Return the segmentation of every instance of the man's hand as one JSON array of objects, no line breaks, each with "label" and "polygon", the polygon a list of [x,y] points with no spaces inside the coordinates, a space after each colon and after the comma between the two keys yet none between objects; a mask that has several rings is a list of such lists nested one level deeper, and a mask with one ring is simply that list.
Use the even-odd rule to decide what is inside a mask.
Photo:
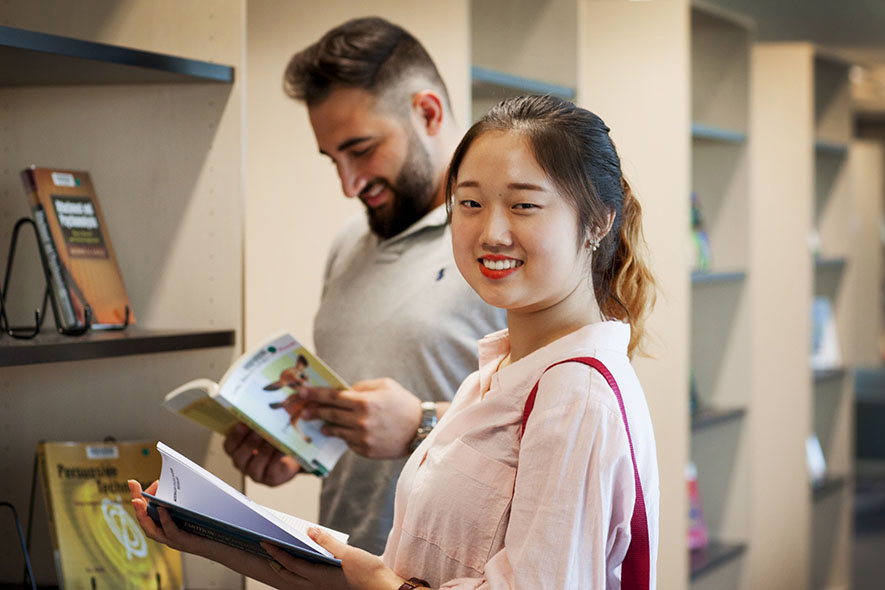
[{"label": "man's hand", "polygon": [[259,435],[243,424],[237,424],[226,437],[223,446],[225,452],[231,457],[236,468],[257,482],[272,486],[276,486],[291,480],[298,472],[300,468],[297,462],[294,458],[284,455]]},{"label": "man's hand", "polygon": [[309,419],[322,419],[327,423],[322,430],[324,435],[342,437],[353,451],[370,458],[385,459],[407,456],[409,452],[409,444],[415,436],[421,417],[421,400],[393,379],[384,378],[357,382],[351,390],[338,390],[330,388],[306,387],[300,392],[302,398],[311,402],[309,408],[302,417]]}]

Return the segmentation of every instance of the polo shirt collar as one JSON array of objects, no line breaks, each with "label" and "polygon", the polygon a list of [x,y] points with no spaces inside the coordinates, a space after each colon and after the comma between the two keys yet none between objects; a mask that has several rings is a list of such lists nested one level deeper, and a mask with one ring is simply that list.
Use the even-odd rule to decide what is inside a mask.
[{"label": "polo shirt collar", "polygon": [[445,226],[448,221],[448,215],[444,204],[433,209],[427,213],[421,218],[410,226],[395,236],[379,242],[379,248],[386,248],[402,241],[409,237],[429,228],[437,228]]}]

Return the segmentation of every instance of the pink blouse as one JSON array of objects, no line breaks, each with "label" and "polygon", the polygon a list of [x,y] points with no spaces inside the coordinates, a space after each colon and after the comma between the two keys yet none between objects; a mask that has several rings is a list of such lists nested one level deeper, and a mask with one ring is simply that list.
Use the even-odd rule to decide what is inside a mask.
[{"label": "pink blouse", "polygon": [[651,588],[655,587],[658,523],[659,486],[654,435],[645,396],[626,354],[630,333],[629,326],[618,321],[588,325],[499,370],[498,366],[510,350],[507,330],[491,334],[479,342],[479,371],[466,378],[442,420],[406,463],[397,485],[394,521],[382,560],[402,577],[423,577],[435,589],[620,589],[620,566],[630,541],[630,524],[635,496],[633,470],[627,438],[616,397],[600,373],[579,363],[565,363],[544,373],[523,439],[519,438],[525,399],[545,368],[559,360],[577,356],[592,356],[603,362],[615,377],[625,404],[646,504],[651,556]]}]

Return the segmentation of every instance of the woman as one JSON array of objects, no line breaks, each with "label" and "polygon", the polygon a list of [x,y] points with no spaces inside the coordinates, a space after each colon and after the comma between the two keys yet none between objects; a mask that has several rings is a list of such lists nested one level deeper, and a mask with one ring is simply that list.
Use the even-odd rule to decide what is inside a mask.
[{"label": "woman", "polygon": [[658,512],[658,479],[653,432],[645,397],[629,361],[644,337],[644,321],[654,302],[653,279],[645,264],[639,205],[622,175],[619,160],[604,123],[592,113],[553,97],[523,97],[504,101],[469,130],[453,156],[447,180],[455,261],[467,281],[486,302],[507,309],[509,328],[479,341],[480,370],[464,381],[444,418],[411,456],[398,482],[394,523],[382,559],[340,543],[316,530],[310,536],[342,560],[342,569],[311,565],[268,545],[274,563],[236,553],[182,533],[165,517],[161,531],[144,514],[143,500],[134,500],[141,524],[152,538],[215,559],[279,588],[360,588],[386,590],[414,588],[595,588],[654,587]]}]

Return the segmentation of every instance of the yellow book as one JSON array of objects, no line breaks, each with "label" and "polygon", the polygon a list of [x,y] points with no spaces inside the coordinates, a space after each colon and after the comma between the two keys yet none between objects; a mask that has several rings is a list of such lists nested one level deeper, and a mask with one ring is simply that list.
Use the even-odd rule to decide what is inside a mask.
[{"label": "yellow book", "polygon": [[178,552],[147,538],[136,521],[126,479],[138,479],[145,487],[154,480],[161,469],[162,459],[156,449],[156,441],[134,441],[130,442],[43,442],[38,445],[41,476],[49,520],[59,587],[64,590],[179,590],[183,589],[181,556]]}]

